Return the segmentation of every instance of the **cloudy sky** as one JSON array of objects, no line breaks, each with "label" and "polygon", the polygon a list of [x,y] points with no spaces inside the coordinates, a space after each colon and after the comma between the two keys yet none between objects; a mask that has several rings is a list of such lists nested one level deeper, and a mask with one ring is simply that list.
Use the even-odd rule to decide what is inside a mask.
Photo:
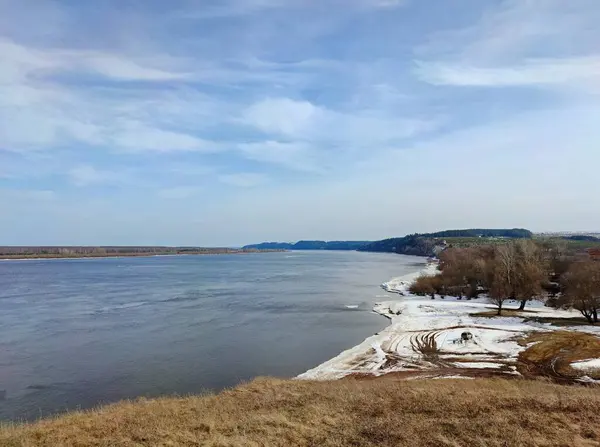
[{"label": "cloudy sky", "polygon": [[121,244],[236,245],[264,240],[333,239],[374,239],[448,228],[481,227],[525,227],[535,230],[600,230],[600,1],[592,0],[101,0],[0,0],[0,244]]}]

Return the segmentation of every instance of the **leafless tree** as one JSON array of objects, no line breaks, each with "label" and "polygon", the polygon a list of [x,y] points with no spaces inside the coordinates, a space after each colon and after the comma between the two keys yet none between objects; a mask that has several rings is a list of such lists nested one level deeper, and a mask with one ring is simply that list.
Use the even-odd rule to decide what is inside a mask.
[{"label": "leafless tree", "polygon": [[515,244],[511,243],[497,246],[495,250],[495,254],[492,266],[491,282],[489,290],[489,295],[492,302],[497,308],[497,314],[501,315],[503,307],[505,301],[515,298],[515,289],[517,278],[517,252]]},{"label": "leafless tree", "polygon": [[492,301],[498,308],[498,315],[502,313],[503,304],[508,300],[520,300],[519,310],[524,310],[527,302],[542,295],[542,284],[546,276],[546,272],[539,247],[533,241],[516,241],[496,246],[490,284],[490,297]]},{"label": "leafless tree", "polygon": [[516,241],[517,263],[517,267],[515,289],[515,297],[521,301],[519,310],[524,310],[527,302],[533,299],[540,297],[543,291],[542,285],[547,276],[547,269],[544,262],[542,252],[537,244],[529,240]]},{"label": "leafless tree", "polygon": [[597,323],[600,309],[600,262],[588,261],[574,263],[568,271],[563,277],[563,282],[565,287],[565,291],[559,299],[557,303],[559,307],[566,308],[573,308],[581,312],[589,323]]}]

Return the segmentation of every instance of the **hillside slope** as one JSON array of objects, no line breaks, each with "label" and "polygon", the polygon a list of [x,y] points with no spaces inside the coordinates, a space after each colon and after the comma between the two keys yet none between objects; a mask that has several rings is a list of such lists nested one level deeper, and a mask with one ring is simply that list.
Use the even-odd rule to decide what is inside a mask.
[{"label": "hillside slope", "polygon": [[592,446],[600,444],[600,388],[561,386],[538,381],[489,379],[463,380],[431,380],[399,381],[384,377],[376,380],[360,381],[353,379],[329,382],[314,382],[261,379],[214,396],[158,399],[116,404],[91,412],[78,413],[19,427],[3,427],[0,431],[0,446],[30,446],[336,446]]},{"label": "hillside slope", "polygon": [[495,238],[512,239],[530,238],[534,235],[531,231],[524,229],[466,229],[464,230],[447,230],[433,233],[415,234],[373,242],[358,248],[359,251],[374,252],[385,252],[409,255],[426,256],[433,256],[437,254],[437,251],[445,246],[446,239],[451,238],[464,238],[483,241]]}]

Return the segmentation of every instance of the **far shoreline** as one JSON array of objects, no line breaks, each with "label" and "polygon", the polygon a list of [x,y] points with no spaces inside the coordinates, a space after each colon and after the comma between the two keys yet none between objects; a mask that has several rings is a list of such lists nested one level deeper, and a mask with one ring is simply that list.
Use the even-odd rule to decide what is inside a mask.
[{"label": "far shoreline", "polygon": [[112,253],[79,253],[60,255],[54,253],[40,254],[42,253],[20,254],[0,254],[0,261],[50,260],[71,259],[71,260],[84,259],[128,258],[143,257],[165,257],[188,256],[221,255],[265,254],[268,253],[288,253],[308,251],[313,252],[337,252],[335,251],[349,252],[398,255],[407,256],[424,259],[430,259],[430,256],[408,254],[389,252],[383,252],[351,250],[318,249],[314,250],[282,249],[204,249],[206,250],[179,252],[181,253],[167,252],[134,252]]},{"label": "far shoreline", "polygon": [[108,253],[102,254],[78,254],[59,256],[52,254],[45,255],[41,254],[21,255],[0,255],[0,261],[24,261],[47,260],[73,260],[96,259],[136,258],[163,257],[194,256],[217,255],[237,255],[254,254],[277,253],[287,252],[289,250],[225,250],[205,251],[181,253],[118,253],[112,254]]}]

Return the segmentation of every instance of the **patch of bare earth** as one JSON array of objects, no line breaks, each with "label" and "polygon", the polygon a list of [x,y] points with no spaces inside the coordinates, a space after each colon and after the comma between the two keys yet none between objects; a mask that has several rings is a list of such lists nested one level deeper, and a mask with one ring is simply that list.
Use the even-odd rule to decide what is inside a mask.
[{"label": "patch of bare earth", "polygon": [[565,386],[538,381],[490,379],[464,380],[425,380],[399,381],[382,379],[365,381],[349,380],[318,382],[260,379],[214,396],[142,400],[111,405],[92,412],[80,412],[24,426],[5,426],[0,429],[0,445],[8,447],[53,446],[339,446],[592,446],[600,445],[600,388]]},{"label": "patch of bare earth", "polygon": [[598,371],[588,371],[584,373],[571,367],[573,362],[589,359],[600,358],[600,338],[591,334],[569,331],[554,331],[556,332],[533,333],[519,341],[522,346],[530,346],[519,354],[518,370],[525,376],[546,376],[560,382],[570,382],[578,379],[584,374],[593,379],[600,379]]}]

